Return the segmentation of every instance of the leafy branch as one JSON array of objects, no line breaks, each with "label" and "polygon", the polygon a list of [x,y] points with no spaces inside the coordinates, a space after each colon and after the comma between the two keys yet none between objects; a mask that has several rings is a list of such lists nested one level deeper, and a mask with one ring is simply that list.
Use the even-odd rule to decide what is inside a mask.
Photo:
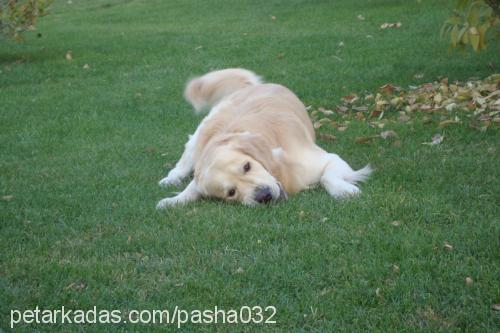
[{"label": "leafy branch", "polygon": [[463,49],[469,44],[477,53],[486,48],[487,36],[491,33],[493,40],[498,41],[499,37],[498,26],[500,26],[500,0],[458,0],[453,15],[446,20],[443,25],[441,31],[441,36],[450,35],[451,47],[454,49],[458,47]]},{"label": "leafy branch", "polygon": [[22,33],[27,30],[34,30],[38,18],[48,14],[47,10],[53,0],[0,0],[0,37],[12,38],[18,41],[23,41]]}]

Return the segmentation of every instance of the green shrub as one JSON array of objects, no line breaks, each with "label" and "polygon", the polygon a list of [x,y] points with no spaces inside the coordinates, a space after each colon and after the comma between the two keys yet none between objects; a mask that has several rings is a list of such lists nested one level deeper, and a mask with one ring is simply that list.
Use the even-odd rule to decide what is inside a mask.
[{"label": "green shrub", "polygon": [[47,10],[52,1],[53,0],[0,0],[0,37],[12,38],[18,41],[22,41],[22,32],[34,29],[37,19],[47,14]]},{"label": "green shrub", "polygon": [[469,44],[477,53],[485,48],[488,35],[492,35],[494,41],[497,42],[499,38],[498,27],[500,24],[500,0],[458,0],[453,15],[446,20],[441,30],[442,36],[449,34],[451,42],[451,46],[453,49],[457,47],[464,48]]}]

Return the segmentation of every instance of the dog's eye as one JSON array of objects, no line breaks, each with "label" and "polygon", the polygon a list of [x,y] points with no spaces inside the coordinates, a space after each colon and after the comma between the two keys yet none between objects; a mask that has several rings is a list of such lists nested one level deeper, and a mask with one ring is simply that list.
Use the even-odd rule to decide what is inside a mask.
[{"label": "dog's eye", "polygon": [[245,173],[248,173],[246,172],[250,171],[251,167],[250,162],[247,162],[244,166],[243,168]]},{"label": "dog's eye", "polygon": [[233,197],[235,195],[236,191],[234,188],[229,190],[227,195],[229,196],[227,197]]}]

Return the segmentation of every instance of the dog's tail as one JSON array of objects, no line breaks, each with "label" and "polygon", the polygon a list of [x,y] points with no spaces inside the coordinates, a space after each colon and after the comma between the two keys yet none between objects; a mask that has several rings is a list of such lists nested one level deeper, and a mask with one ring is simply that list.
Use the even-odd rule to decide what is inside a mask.
[{"label": "dog's tail", "polygon": [[237,68],[230,68],[232,69],[227,69],[210,72],[200,77],[194,78],[187,83],[184,93],[186,100],[192,104],[196,112],[200,112],[217,104],[220,100],[236,91],[249,86],[256,85],[262,83],[261,78],[254,73],[248,70]]},{"label": "dog's tail", "polygon": [[346,175],[344,176],[345,180],[352,184],[356,184],[357,183],[366,181],[373,171],[373,169],[370,165],[366,165],[366,166],[359,170],[355,171],[353,170]]}]

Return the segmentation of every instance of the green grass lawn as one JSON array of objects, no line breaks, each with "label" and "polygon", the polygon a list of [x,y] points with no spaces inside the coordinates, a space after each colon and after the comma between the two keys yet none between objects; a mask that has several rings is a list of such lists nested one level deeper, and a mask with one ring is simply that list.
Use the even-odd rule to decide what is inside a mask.
[{"label": "green grass lawn", "polygon": [[[496,332],[500,326],[500,313],[490,307],[500,302],[499,131],[494,126],[483,132],[464,126],[440,127],[416,121],[391,123],[384,129],[398,132],[401,145],[382,140],[356,145],[354,138],[378,132],[363,122],[353,122],[345,132],[329,132],[337,136],[336,142],[318,141],[321,146],[340,155],[357,169],[370,162],[376,169],[360,197],[347,201],[335,201],[321,188],[292,196],[288,202],[253,208],[207,200],[160,212],[154,210],[157,201],[178,189],[162,189],[156,184],[179,159],[188,136],[201,120],[183,99],[182,90],[187,79],[215,68],[240,67],[251,69],[270,81],[288,85],[308,106],[333,108],[349,92],[373,91],[388,82],[406,87],[446,76],[450,81],[489,76],[500,64],[498,43],[478,55],[471,52],[449,54],[447,41],[439,39],[439,30],[455,1],[356,0],[322,1],[247,1],[76,0],[55,2],[50,15],[40,20],[37,32],[27,34],[23,44],[2,41],[0,52],[0,330],[10,331],[10,311],[33,309],[86,309],[130,310],[182,308],[188,310],[272,305],[277,308],[276,324],[243,325],[185,324],[182,331],[278,331],[282,332],[441,331]],[[17,325],[14,331],[161,331],[174,326],[121,323],[97,325]],[[439,146],[421,145],[438,132],[446,137]],[[402,21],[402,28],[380,30],[381,23]],[[68,50],[72,51],[73,61],[64,59]]]}]

